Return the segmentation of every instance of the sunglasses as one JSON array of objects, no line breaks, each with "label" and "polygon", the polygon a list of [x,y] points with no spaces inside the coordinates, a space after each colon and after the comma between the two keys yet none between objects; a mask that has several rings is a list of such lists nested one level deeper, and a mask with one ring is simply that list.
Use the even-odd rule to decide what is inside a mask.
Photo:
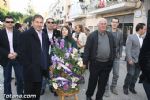
[{"label": "sunglasses", "polygon": [[50,23],[53,24],[55,23],[53,22],[48,21],[47,23],[50,24]]},{"label": "sunglasses", "polygon": [[14,21],[4,21],[7,23],[14,23]]}]

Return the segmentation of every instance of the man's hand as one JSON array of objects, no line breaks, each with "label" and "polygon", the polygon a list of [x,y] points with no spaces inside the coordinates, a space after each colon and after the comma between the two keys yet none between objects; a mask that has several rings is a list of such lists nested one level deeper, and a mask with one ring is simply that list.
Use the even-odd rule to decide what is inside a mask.
[{"label": "man's hand", "polygon": [[17,55],[17,53],[15,51],[14,53],[10,53],[8,54],[8,58],[12,60],[15,59],[16,59]]},{"label": "man's hand", "polygon": [[132,65],[133,64],[134,64],[132,60],[129,60],[128,63]]},{"label": "man's hand", "polygon": [[11,53],[9,53],[8,56],[9,59],[13,59],[14,57],[15,56]]},{"label": "man's hand", "polygon": [[16,58],[18,54],[15,52],[13,54]]}]

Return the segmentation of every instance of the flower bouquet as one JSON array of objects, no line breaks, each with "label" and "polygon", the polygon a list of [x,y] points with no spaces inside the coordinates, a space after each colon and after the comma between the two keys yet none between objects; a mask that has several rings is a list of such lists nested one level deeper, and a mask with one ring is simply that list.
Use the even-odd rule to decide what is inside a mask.
[{"label": "flower bouquet", "polygon": [[82,59],[79,54],[77,49],[73,48],[65,48],[64,45],[65,42],[64,39],[59,40],[57,39],[53,40],[55,41],[51,41],[52,49],[52,53],[53,53],[51,58],[52,62],[52,67],[51,65],[50,70],[52,74],[52,79],[50,81],[51,85],[53,86],[55,90],[59,90],[64,92],[65,93],[71,93],[75,91],[79,91],[79,85],[84,78],[83,76],[82,76],[85,71],[85,68],[83,68],[83,63]]}]

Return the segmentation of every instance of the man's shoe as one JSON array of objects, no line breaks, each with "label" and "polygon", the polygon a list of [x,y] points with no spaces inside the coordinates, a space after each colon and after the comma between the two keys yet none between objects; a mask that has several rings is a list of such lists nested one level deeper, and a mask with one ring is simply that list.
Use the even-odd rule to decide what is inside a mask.
[{"label": "man's shoe", "polygon": [[110,95],[109,91],[105,91],[104,96],[106,97],[110,97]]},{"label": "man's shoe", "polygon": [[124,88],[123,86],[123,90],[124,94],[128,95],[129,94],[128,89],[129,88]]},{"label": "man's shoe", "polygon": [[40,95],[44,95],[45,91],[45,89],[41,89],[41,91]]},{"label": "man's shoe", "polygon": [[134,88],[129,88],[129,91],[134,94],[138,94],[137,93]]},{"label": "man's shoe", "polygon": [[116,88],[112,87],[110,87],[111,92],[116,95],[118,95],[118,92]]},{"label": "man's shoe", "polygon": [[92,100],[92,98],[90,97],[86,97],[86,100]]}]

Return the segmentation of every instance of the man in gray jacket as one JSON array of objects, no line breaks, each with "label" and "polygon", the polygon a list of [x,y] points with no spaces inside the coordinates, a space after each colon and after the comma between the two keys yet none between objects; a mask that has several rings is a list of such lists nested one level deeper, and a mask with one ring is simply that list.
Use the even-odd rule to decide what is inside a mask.
[{"label": "man in gray jacket", "polygon": [[138,59],[140,51],[141,46],[142,46],[143,41],[142,34],[143,36],[146,31],[146,25],[143,23],[138,23],[136,26],[136,33],[128,36],[126,43],[126,49],[127,65],[127,74],[125,79],[123,88],[124,94],[128,95],[128,89],[134,94],[138,93],[135,90],[135,84],[140,73],[140,68],[138,63]]},{"label": "man in gray jacket", "polygon": [[[123,35],[121,30],[119,28],[118,30],[119,20],[118,18],[112,18],[111,23],[111,28],[107,31],[111,32],[114,38],[115,46],[116,47],[115,51],[116,53],[115,58],[113,64],[113,74],[112,83],[110,87],[111,92],[114,94],[118,95],[118,92],[116,88],[117,84],[117,81],[119,77],[119,64],[120,58],[122,55],[123,38]],[[105,92],[104,96],[108,97],[110,96],[109,91],[109,81],[108,81]]]}]

